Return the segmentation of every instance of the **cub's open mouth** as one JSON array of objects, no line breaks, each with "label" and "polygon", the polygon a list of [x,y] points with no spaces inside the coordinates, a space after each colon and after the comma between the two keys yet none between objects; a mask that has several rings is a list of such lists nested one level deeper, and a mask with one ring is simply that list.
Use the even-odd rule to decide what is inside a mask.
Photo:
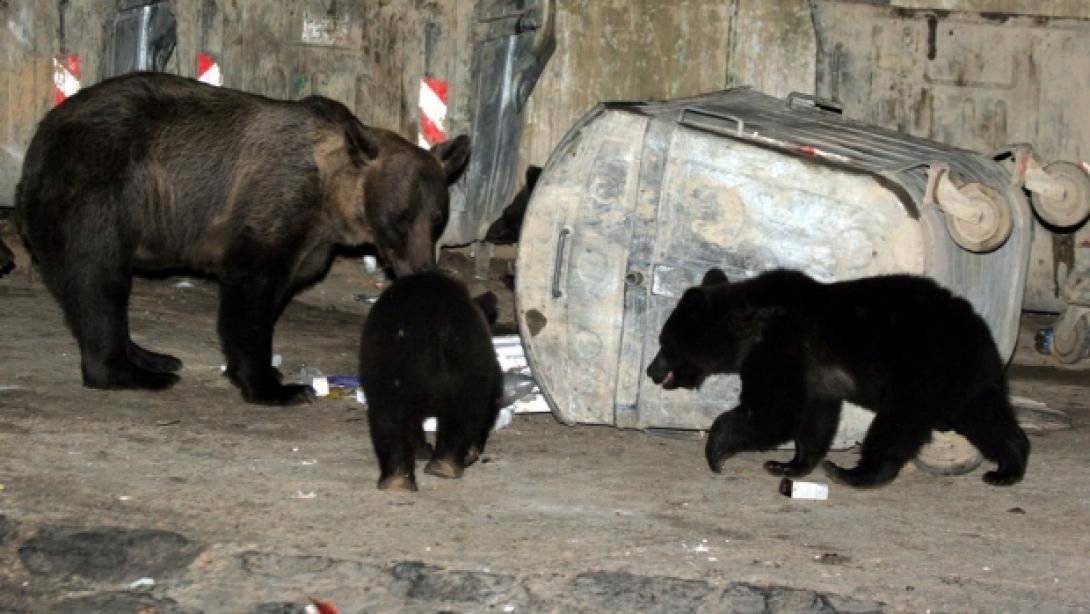
[{"label": "cub's open mouth", "polygon": [[674,372],[671,369],[667,374],[661,383],[662,388],[669,390],[674,389],[678,386],[675,380]]}]

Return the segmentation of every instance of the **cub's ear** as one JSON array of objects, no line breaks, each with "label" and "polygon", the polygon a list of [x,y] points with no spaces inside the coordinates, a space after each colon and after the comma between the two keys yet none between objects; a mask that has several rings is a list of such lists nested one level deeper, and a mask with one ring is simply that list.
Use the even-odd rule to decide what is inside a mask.
[{"label": "cub's ear", "polygon": [[711,302],[706,292],[700,287],[694,287],[685,291],[674,312],[685,314],[686,317],[692,321],[698,321],[705,317],[711,310]]},{"label": "cub's ear", "polygon": [[701,285],[704,286],[714,285],[728,283],[728,279],[724,272],[717,268],[711,268],[704,275]]},{"label": "cub's ear", "polygon": [[441,162],[449,183],[454,183],[465,168],[470,155],[470,140],[468,136],[461,135],[455,138],[434,145],[431,149],[432,154]]}]

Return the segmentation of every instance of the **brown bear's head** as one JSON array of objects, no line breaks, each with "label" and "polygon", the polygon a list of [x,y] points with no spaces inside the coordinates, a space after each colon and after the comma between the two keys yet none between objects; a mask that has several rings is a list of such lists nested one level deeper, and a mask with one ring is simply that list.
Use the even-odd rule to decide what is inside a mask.
[{"label": "brown bear's head", "polygon": [[446,225],[449,213],[449,185],[457,179],[466,165],[469,155],[469,138],[460,136],[424,150],[399,137],[383,139],[375,159],[365,166],[364,199],[367,221],[373,233],[375,243],[383,257],[398,277],[433,267],[435,263],[435,245]]}]

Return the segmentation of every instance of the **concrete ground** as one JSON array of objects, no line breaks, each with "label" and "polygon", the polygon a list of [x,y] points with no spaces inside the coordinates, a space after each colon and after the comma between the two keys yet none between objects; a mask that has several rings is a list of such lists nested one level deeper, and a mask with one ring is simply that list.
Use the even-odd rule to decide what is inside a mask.
[{"label": "concrete ground", "polygon": [[[82,388],[75,345],[52,298],[27,272],[24,252],[18,270],[0,282],[0,612],[301,612],[310,598],[329,600],[342,612],[619,612],[1087,611],[1090,605],[1090,368],[1058,368],[1031,350],[1031,331],[1045,320],[1028,317],[1012,371],[1012,392],[1069,412],[1073,428],[1035,433],[1027,478],[1012,488],[990,487],[979,479],[988,464],[968,475],[939,478],[908,467],[894,483],[880,490],[856,491],[833,485],[826,501],[791,500],[778,493],[778,480],[761,470],[763,459],[790,455],[784,452],[742,454],[730,460],[723,475],[707,471],[700,438],[558,424],[550,415],[521,416],[491,438],[483,459],[456,482],[419,474],[419,493],[395,496],[375,489],[378,470],[369,442],[364,408],[350,399],[324,399],[303,407],[273,408],[246,405],[219,372],[222,357],[215,332],[216,290],[208,281],[174,278],[137,282],[130,317],[137,342],[183,359],[182,381],[168,392],[105,392]],[[275,347],[290,378],[305,364],[334,375],[355,373],[359,332],[367,307],[352,296],[378,289],[354,260],[341,260],[328,279],[291,304],[278,326]],[[466,272],[468,260],[448,252],[442,264]],[[833,453],[839,463],[852,463],[852,451]],[[502,303],[510,322],[511,298]]]}]

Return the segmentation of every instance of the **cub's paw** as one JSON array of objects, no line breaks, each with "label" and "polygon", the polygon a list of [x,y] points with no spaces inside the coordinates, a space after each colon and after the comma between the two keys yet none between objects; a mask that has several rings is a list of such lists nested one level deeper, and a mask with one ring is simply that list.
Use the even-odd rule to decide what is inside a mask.
[{"label": "cub's paw", "polygon": [[1015,475],[998,471],[988,471],[982,476],[982,480],[990,485],[999,486],[1011,486],[1021,481],[1022,476]]},{"label": "cub's paw", "polygon": [[128,349],[128,356],[130,360],[138,366],[147,370],[165,373],[179,371],[183,366],[182,361],[173,356],[148,350],[134,343],[130,342]]},{"label": "cub's paw", "polygon": [[380,479],[377,485],[377,489],[395,493],[406,493],[417,492],[418,488],[412,476],[405,474],[400,474]]},{"label": "cub's paw", "polygon": [[772,475],[784,477],[801,477],[807,475],[812,472],[812,467],[807,467],[791,462],[786,463],[772,460],[768,460],[763,465],[764,469]]},{"label": "cub's paw", "polygon": [[441,478],[454,479],[461,478],[464,472],[464,468],[448,459],[432,459],[427,464],[423,470],[427,473]]},{"label": "cub's paw", "polygon": [[134,365],[130,365],[123,369],[116,369],[111,371],[103,377],[91,375],[85,369],[83,379],[84,385],[90,388],[105,389],[143,389],[157,391],[170,388],[180,380],[179,375],[172,373],[163,373],[144,369]]},{"label": "cub's paw", "polygon": [[255,389],[248,390],[242,389],[243,397],[247,402],[264,405],[281,406],[293,405],[313,402],[316,396],[315,391],[310,386],[297,384],[287,385],[274,384]]},{"label": "cub's paw", "polygon": [[467,452],[463,463],[463,467],[468,467],[475,463],[480,457],[480,449],[475,445],[469,448]]},{"label": "cub's paw", "polygon": [[824,461],[821,466],[828,478],[835,483],[851,486],[855,486],[852,471],[842,468],[830,461]]},{"label": "cub's paw", "polygon": [[857,488],[877,488],[889,483],[897,474],[896,470],[883,472],[865,471],[858,467],[851,469],[844,469],[829,461],[823,461],[822,467],[830,480],[836,483]]}]

